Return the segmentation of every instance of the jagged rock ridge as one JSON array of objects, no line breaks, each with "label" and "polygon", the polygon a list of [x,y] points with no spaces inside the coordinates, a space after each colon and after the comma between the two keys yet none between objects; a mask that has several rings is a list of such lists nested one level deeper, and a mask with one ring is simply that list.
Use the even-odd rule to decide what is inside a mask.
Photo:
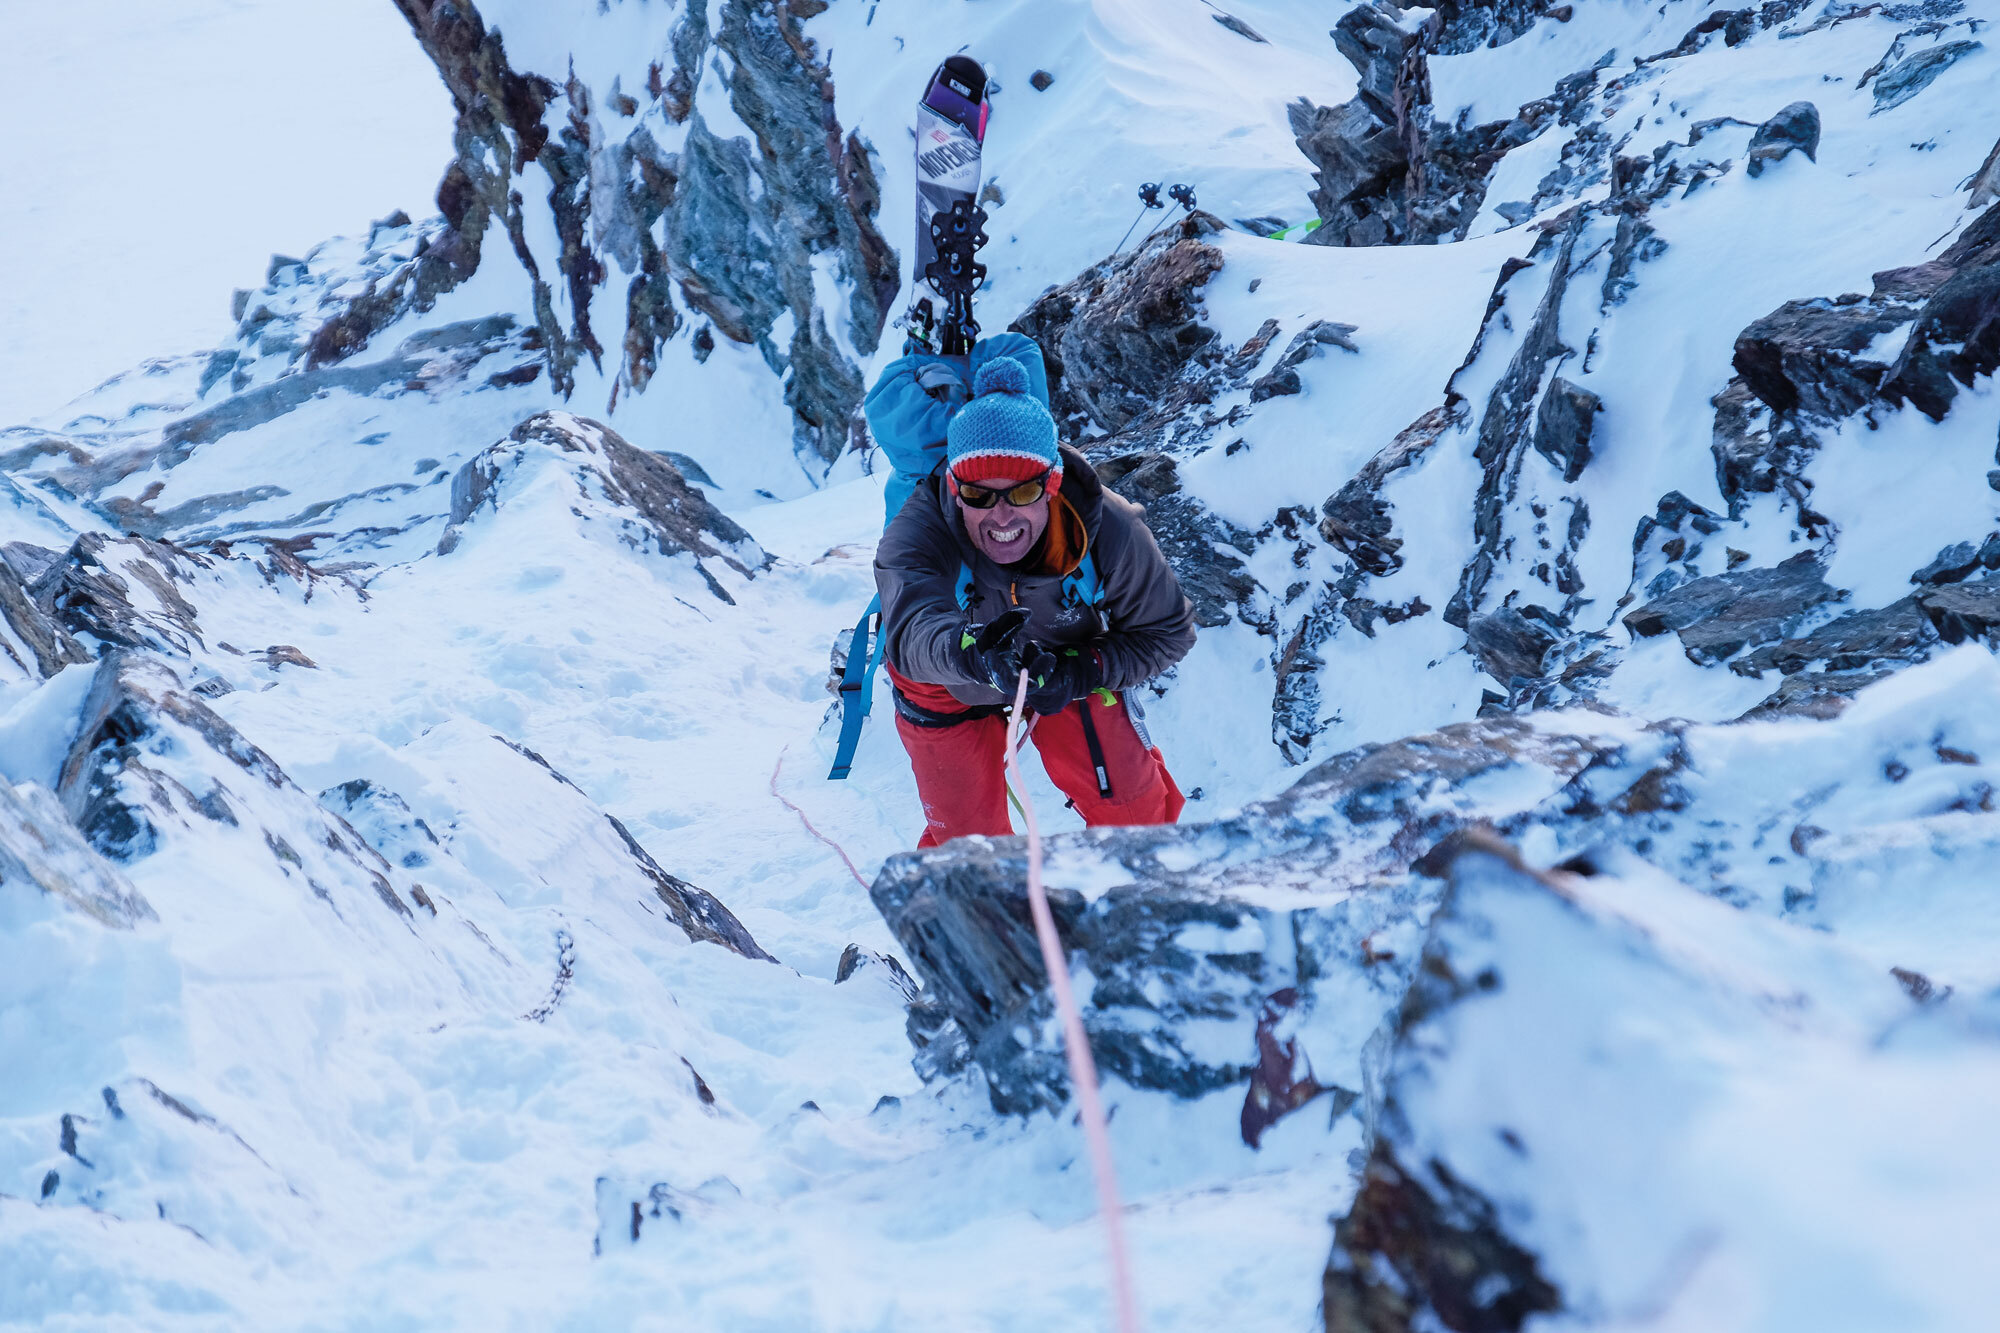
[{"label": "jagged rock ridge", "polygon": [[[437,65],[458,108],[457,155],[438,191],[448,233],[418,260],[408,299],[426,299],[422,274],[448,269],[456,277],[490,259],[489,229],[503,231],[532,288],[536,323],[552,385],[567,398],[583,358],[610,384],[610,400],[647,389],[665,344],[698,316],[718,335],[759,348],[774,373],[785,374],[799,452],[829,461],[848,445],[864,385],[829,323],[864,355],[874,350],[901,282],[897,257],[876,226],[879,191],[871,148],[838,124],[832,72],[801,24],[826,6],[807,0],[683,7],[643,86],[590,86],[570,71],[534,64],[561,53],[507,49],[507,4],[463,1],[397,0],[419,41]],[[386,291],[367,295],[315,334],[316,362],[348,354],[397,312]],[[813,256],[832,252],[849,286],[845,309],[820,309],[813,294]],[[560,243],[553,253],[535,250],[524,213],[547,209]],[[725,107],[704,105],[705,70],[724,70]],[[755,139],[715,131],[712,124],[745,126]],[[789,316],[789,340],[777,330],[781,316]]]}]

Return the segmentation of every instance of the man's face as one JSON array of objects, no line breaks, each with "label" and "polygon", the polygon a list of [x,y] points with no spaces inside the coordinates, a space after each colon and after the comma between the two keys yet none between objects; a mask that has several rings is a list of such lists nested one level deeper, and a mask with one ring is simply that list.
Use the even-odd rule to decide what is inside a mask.
[{"label": "man's face", "polygon": [[1050,499],[1046,491],[1026,507],[1016,507],[1008,503],[1003,492],[1022,483],[1016,480],[989,478],[971,482],[976,486],[1001,494],[993,508],[981,509],[967,505],[961,497],[957,502],[965,530],[979,551],[997,564],[1009,565],[1022,561],[1035,546],[1048,524]]}]

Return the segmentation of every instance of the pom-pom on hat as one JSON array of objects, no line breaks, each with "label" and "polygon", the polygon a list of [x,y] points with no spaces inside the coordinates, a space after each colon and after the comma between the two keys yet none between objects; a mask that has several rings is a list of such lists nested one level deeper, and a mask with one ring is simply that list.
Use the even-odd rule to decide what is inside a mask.
[{"label": "pom-pom on hat", "polygon": [[951,418],[947,428],[947,460],[952,474],[961,481],[1011,480],[1027,481],[1049,472],[1048,490],[1059,488],[1062,472],[1055,422],[1047,409],[1030,392],[1027,371],[1017,362],[1006,357],[996,357],[981,367],[974,380],[974,397]]}]

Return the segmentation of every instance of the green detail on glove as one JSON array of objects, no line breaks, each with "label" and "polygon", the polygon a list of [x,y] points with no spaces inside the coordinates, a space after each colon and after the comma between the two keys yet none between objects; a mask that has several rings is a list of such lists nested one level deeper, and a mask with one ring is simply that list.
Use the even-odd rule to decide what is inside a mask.
[{"label": "green detail on glove", "polygon": [[1113,706],[1118,702],[1115,694],[1106,687],[1098,687],[1091,692],[1100,698],[1102,705],[1108,707]]}]

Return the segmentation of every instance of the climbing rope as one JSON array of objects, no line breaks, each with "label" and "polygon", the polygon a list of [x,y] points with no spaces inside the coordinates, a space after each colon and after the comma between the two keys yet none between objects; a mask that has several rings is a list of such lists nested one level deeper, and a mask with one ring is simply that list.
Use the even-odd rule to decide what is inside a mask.
[{"label": "climbing rope", "polygon": [[[817,829],[803,809],[788,798],[779,789],[782,767],[789,750],[787,745],[781,752],[774,767],[769,786],[770,794],[796,816],[811,835],[839,855],[856,882],[866,891],[870,888],[869,882],[861,875],[855,863],[840,844]],[[1037,719],[1030,715],[1026,726],[1009,738],[1011,751],[1025,745]],[[1013,786],[1007,788],[1007,797],[1016,810],[1023,810],[1022,798],[1016,795]],[[1014,755],[1010,752],[1005,761],[1011,764]]]},{"label": "climbing rope", "polygon": [[[1065,1053],[1093,1167],[1105,1231],[1119,1333],[1141,1333],[1107,1123],[1094,1062],[1075,998],[1066,959],[1042,881],[1043,851],[1037,820],[1018,758],[1037,720],[1026,711],[1027,670],[1020,674],[1004,752],[1010,798],[1023,817],[1027,840],[1027,883],[1031,915],[1063,1029]],[[810,835],[834,850],[864,890],[870,887],[841,845],[817,830],[805,812],[778,789],[787,747],[779,755],[770,782],[770,793],[798,817]]]},{"label": "climbing rope", "polygon": [[[1043,852],[1033,805],[1019,766],[1019,749],[1026,737],[1025,729],[1017,743],[1011,722],[1006,761],[1026,827],[1028,896],[1038,941],[1061,1019],[1071,1083],[1077,1095],[1088,1148],[1091,1155],[1105,1230],[1119,1333],[1139,1333],[1140,1328],[1107,1125],[1093,1059],[1074,994],[1063,948],[1057,932],[1042,880]],[[1025,700],[1029,674],[1024,668],[1018,682],[1013,715],[1016,722],[1026,716]]]},{"label": "climbing rope", "polygon": [[853,861],[839,844],[818,830],[803,810],[780,792],[779,782],[783,764],[788,747],[780,753],[770,781],[770,794],[775,797],[788,809],[796,815],[809,833],[837,853],[863,891],[869,890],[869,883],[861,874]]}]

